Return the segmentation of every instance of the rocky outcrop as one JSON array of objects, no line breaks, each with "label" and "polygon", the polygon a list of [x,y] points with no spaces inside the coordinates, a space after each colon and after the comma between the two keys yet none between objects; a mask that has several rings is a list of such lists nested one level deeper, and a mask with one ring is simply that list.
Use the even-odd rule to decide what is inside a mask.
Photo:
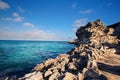
[{"label": "rocky outcrop", "polygon": [[114,28],[114,30],[113,35],[118,37],[120,40],[120,22],[107,26],[109,28]]},{"label": "rocky outcrop", "polygon": [[70,44],[75,44],[75,45],[79,44],[79,40],[77,39],[75,39],[67,42]]},{"label": "rocky outcrop", "polygon": [[111,27],[107,27],[99,20],[97,20],[93,22],[90,22],[86,25],[79,28],[78,29],[76,33],[76,35],[78,39],[76,39],[68,43],[72,43],[76,45],[76,47],[70,51],[65,54],[61,54],[59,55],[54,59],[49,59],[40,64],[36,65],[32,71],[21,78],[18,79],[21,80],[120,80],[120,50],[119,39],[117,36],[113,35],[115,28]]}]

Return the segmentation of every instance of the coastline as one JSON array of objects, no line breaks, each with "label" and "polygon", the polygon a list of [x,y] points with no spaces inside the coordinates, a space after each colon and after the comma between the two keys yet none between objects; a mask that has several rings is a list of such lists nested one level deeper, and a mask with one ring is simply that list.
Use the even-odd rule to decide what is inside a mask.
[{"label": "coastline", "polygon": [[[22,77],[19,78],[19,80],[95,80],[93,79],[102,80],[119,80],[120,78],[120,71],[119,73],[120,67],[120,41],[116,34],[114,34],[114,31],[118,29],[116,29],[107,27],[99,20],[97,20],[93,22],[90,22],[86,25],[82,27],[78,28],[77,32],[76,33],[77,39],[78,37],[77,42],[74,39],[72,42],[68,42],[76,45],[77,46],[70,51],[64,54],[62,54],[58,55],[55,59],[49,59],[45,61],[40,64],[38,64],[32,69],[30,73],[26,74]],[[120,27],[120,24],[118,24],[117,27]],[[8,80],[10,79],[8,78],[7,78]]]},{"label": "coastline", "polygon": [[49,41],[50,42],[43,41],[35,42],[37,41],[32,42],[26,41],[12,41],[8,40],[10,41],[0,41],[0,63],[1,61],[0,66],[1,66],[0,69],[0,80],[1,80],[1,78],[7,77],[12,78],[10,77],[15,76],[17,78],[22,77],[27,73],[29,73],[32,69],[33,67],[34,69],[35,65],[41,63],[49,58],[55,58],[58,54],[65,53],[74,47],[74,45],[71,45],[64,41],[58,42],[60,41],[51,41],[53,42]]}]

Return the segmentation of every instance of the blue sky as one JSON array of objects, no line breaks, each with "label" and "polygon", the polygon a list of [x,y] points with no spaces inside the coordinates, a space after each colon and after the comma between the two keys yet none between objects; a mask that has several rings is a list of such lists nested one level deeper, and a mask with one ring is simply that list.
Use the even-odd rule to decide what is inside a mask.
[{"label": "blue sky", "polygon": [[95,19],[100,19],[107,25],[120,21],[120,9],[119,11],[120,5],[119,6],[120,0],[0,0],[0,40],[70,40],[75,38],[75,30],[79,27],[86,24],[87,22],[97,20]]}]

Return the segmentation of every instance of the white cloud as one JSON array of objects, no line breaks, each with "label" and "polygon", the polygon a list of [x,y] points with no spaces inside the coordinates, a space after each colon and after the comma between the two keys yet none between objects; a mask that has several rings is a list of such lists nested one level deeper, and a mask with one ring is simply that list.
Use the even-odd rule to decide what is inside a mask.
[{"label": "white cloud", "polygon": [[75,4],[76,3],[72,4],[72,7],[73,9],[76,8],[77,5]]},{"label": "white cloud", "polygon": [[22,26],[29,27],[35,27],[35,25],[31,23],[27,22],[26,22],[22,24],[24,25]]},{"label": "white cloud", "polygon": [[14,29],[7,26],[5,26],[1,28],[0,31],[0,40],[44,40],[59,41],[67,41],[73,39],[74,39],[74,34],[73,36],[69,35],[67,35],[67,36],[56,33],[52,33],[55,31],[51,31],[47,30],[48,31],[40,29],[39,29],[35,27],[27,29],[26,31],[13,31]]},{"label": "white cloud", "polygon": [[73,22],[73,26],[79,27],[85,25],[88,19],[89,18],[81,18],[83,19],[78,19]]},{"label": "white cloud", "polygon": [[25,17],[20,16],[18,13],[14,12],[13,15],[14,18],[12,19],[16,22],[22,22],[24,18]]},{"label": "white cloud", "polygon": [[44,31],[44,30],[37,29],[33,29],[33,30],[24,31],[18,32],[7,32],[3,31],[5,32],[0,32],[0,39],[5,40],[3,39],[10,40],[54,40],[58,39],[56,35],[53,33]]},{"label": "white cloud", "polygon": [[24,13],[26,11],[24,9],[19,6],[18,5],[18,9],[20,13]]},{"label": "white cloud", "polygon": [[73,22],[73,28],[74,26],[73,31],[76,31],[78,27],[79,28],[81,26],[83,26],[87,23],[88,19],[89,18],[80,18],[82,19],[78,19]]},{"label": "white cloud", "polygon": [[14,12],[12,15],[13,17],[6,18],[2,18],[2,20],[9,21],[22,22],[24,18],[25,17],[20,16],[18,13]]},{"label": "white cloud", "polygon": [[17,22],[23,22],[21,21],[25,18],[21,17],[18,17],[14,18],[14,21]]},{"label": "white cloud", "polygon": [[10,7],[7,3],[0,0],[0,10],[3,10],[11,8]]},{"label": "white cloud", "polygon": [[13,14],[14,17],[19,17],[19,14],[15,12]]},{"label": "white cloud", "polygon": [[9,21],[13,20],[11,19],[13,18],[2,18],[2,20]]},{"label": "white cloud", "polygon": [[90,9],[86,9],[88,10],[80,10],[80,13],[83,14],[90,14],[94,11]]}]

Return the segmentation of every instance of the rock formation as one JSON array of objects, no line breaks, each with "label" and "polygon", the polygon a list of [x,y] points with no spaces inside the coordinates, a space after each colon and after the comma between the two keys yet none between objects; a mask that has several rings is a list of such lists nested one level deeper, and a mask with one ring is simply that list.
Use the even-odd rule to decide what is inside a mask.
[{"label": "rock formation", "polygon": [[114,28],[114,30],[113,35],[118,37],[120,40],[120,22],[107,26],[109,28]]},{"label": "rock formation", "polygon": [[[79,28],[78,28],[76,33],[77,39],[74,40],[69,42],[75,44],[76,46],[75,48],[65,54],[61,54],[59,55],[54,59],[49,59],[40,64],[36,65],[32,71],[24,76],[24,77],[19,78],[19,80],[120,80],[120,47],[118,35],[116,35],[115,29],[116,30],[118,30],[118,26],[117,24],[117,28],[111,26],[107,27],[99,20],[97,20],[93,22],[90,22],[86,25]],[[115,35],[112,34],[114,34],[115,32]]]}]

